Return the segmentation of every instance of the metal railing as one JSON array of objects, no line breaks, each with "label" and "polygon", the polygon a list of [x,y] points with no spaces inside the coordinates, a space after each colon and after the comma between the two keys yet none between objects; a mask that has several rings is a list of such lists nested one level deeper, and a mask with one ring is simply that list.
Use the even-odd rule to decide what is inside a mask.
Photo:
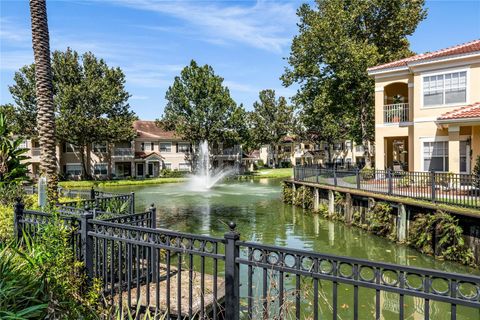
[{"label": "metal railing", "polygon": [[394,104],[384,105],[384,123],[394,123],[405,122],[409,121],[409,104],[407,103],[396,103],[398,104]]},{"label": "metal railing", "polygon": [[[229,223],[229,230],[221,237],[204,236],[155,228],[155,208],[150,208],[152,223],[150,228],[120,222],[96,220],[91,212],[82,215],[79,220],[75,220],[75,231],[78,257],[84,264],[87,277],[102,279],[103,290],[110,304],[120,308],[127,306],[133,310],[149,309],[171,318],[230,319],[269,319],[340,318],[345,301],[352,301],[348,319],[383,318],[390,316],[401,320],[411,316],[411,306],[407,306],[407,301],[414,304],[415,312],[422,314],[424,319],[456,319],[457,315],[463,319],[477,318],[480,311],[480,276],[450,273],[433,270],[338,256],[309,251],[242,241],[234,223]],[[20,203],[15,207],[15,229],[18,235],[29,228],[36,232],[39,224],[48,222],[45,213],[25,211]],[[35,218],[26,218],[33,214]]]},{"label": "metal railing", "polygon": [[35,147],[36,148],[31,148],[31,153],[32,157],[36,157],[41,155],[41,148]]},{"label": "metal railing", "polygon": [[112,157],[133,157],[134,155],[134,150],[131,148],[114,148]]},{"label": "metal railing", "polygon": [[361,190],[370,192],[425,200],[433,202],[466,207],[480,209],[480,177],[472,174],[460,174],[437,172],[412,172],[387,170],[363,169],[344,170],[336,168],[329,169],[325,169],[317,167],[297,166],[294,169],[294,181],[307,182]]}]

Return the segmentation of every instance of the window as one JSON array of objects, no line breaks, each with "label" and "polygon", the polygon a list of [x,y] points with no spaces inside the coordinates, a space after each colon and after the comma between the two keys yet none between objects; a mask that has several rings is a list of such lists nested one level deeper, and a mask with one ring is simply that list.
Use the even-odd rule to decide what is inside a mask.
[{"label": "window", "polygon": [[65,168],[65,174],[68,176],[78,176],[82,174],[82,166],[79,164],[67,164]]},{"label": "window", "polygon": [[94,174],[97,175],[107,175],[108,170],[107,165],[108,164],[102,163],[98,163],[94,165]]},{"label": "window", "polygon": [[186,163],[180,163],[179,166],[179,170],[182,171],[189,171],[190,169],[190,164]]},{"label": "window", "polygon": [[172,168],[172,164],[170,163],[164,163],[163,168],[166,169],[171,170]]},{"label": "window", "polygon": [[23,149],[27,148],[28,145],[27,140],[23,140],[19,145],[18,147],[19,149]]},{"label": "window", "polygon": [[186,153],[190,151],[190,145],[187,143],[179,143],[178,146],[177,152],[179,152]]},{"label": "window", "polygon": [[73,153],[75,150],[74,146],[72,144],[65,142],[63,145],[63,152]]},{"label": "window", "polygon": [[436,141],[434,142],[423,142],[423,151],[424,171],[437,171],[448,172],[448,141]]},{"label": "window", "polygon": [[461,103],[466,103],[466,71],[461,72],[457,72],[439,75],[423,77],[423,96],[424,100],[423,102],[424,106],[430,106]]},{"label": "window", "polygon": [[334,143],[334,145],[333,149],[337,151],[342,150],[343,150],[343,143]]},{"label": "window", "polygon": [[346,141],[345,144],[346,149],[350,150],[351,148],[352,150],[352,142],[350,141]]},{"label": "window", "polygon": [[106,143],[94,143],[93,145],[93,149],[94,153],[106,153],[107,151],[107,147]]},{"label": "window", "polygon": [[460,141],[460,172],[467,172],[467,149],[469,149],[467,143],[467,141]]},{"label": "window", "polygon": [[171,143],[169,142],[167,143],[160,143],[160,152],[171,152]]},{"label": "window", "polygon": [[142,150],[145,151],[154,151],[154,143],[152,142],[144,142],[146,143],[142,143]]},{"label": "window", "polygon": [[285,153],[290,153],[291,151],[291,147],[289,146],[285,146],[284,145],[283,150]]}]

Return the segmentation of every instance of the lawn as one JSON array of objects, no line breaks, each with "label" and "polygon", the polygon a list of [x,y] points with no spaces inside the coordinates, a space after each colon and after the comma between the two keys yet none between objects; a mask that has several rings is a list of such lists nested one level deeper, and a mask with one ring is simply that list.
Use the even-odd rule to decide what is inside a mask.
[{"label": "lawn", "polygon": [[254,173],[250,173],[243,175],[243,177],[264,178],[291,178],[293,175],[293,169],[291,168],[279,168],[273,169],[269,168],[265,168],[252,172]]},{"label": "lawn", "polygon": [[137,180],[137,179],[116,180],[100,181],[63,181],[59,183],[61,187],[66,188],[88,188],[94,186],[94,187],[98,186],[102,187],[117,186],[140,185],[162,184],[165,183],[174,183],[183,182],[188,179],[183,177],[181,178],[157,178]]}]

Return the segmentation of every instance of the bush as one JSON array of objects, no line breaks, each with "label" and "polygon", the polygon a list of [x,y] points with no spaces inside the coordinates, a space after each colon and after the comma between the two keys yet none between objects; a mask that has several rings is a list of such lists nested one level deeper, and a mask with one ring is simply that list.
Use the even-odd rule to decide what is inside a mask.
[{"label": "bush", "polygon": [[13,206],[1,205],[0,206],[0,243],[4,243],[13,238],[14,229],[13,218]]},{"label": "bush", "polygon": [[187,171],[182,171],[166,169],[162,169],[161,172],[161,176],[164,178],[181,178],[186,176],[189,172]]},{"label": "bush", "polygon": [[75,262],[70,240],[70,232],[61,221],[55,221],[50,224],[44,226],[33,240],[25,235],[22,243],[13,242],[0,244],[0,301],[0,318],[25,319],[96,319],[99,312],[100,290],[99,284],[95,280],[92,289],[86,289],[85,277],[81,276],[83,267],[81,263]]},{"label": "bush", "polygon": [[375,205],[373,209],[368,215],[367,222],[368,226],[368,230],[377,235],[385,237],[395,241],[397,235],[396,231],[395,218],[391,213],[393,208],[387,203],[380,202]]},{"label": "bush", "polygon": [[285,183],[283,183],[282,194],[283,199],[284,203],[291,204],[293,203],[293,199],[294,193],[293,195],[293,190],[292,186]]},{"label": "bush", "polygon": [[263,160],[259,160],[256,162],[256,166],[259,168],[261,168],[265,167],[265,164]]},{"label": "bush", "polygon": [[[449,260],[457,261],[467,265],[475,265],[475,259],[472,250],[466,246],[463,237],[463,230],[458,224],[458,219],[446,213],[440,211],[435,214],[421,214],[416,216],[414,221],[410,224],[409,237],[409,243],[422,252],[428,254],[433,254],[437,251],[440,257]],[[435,233],[436,238],[437,248],[433,248],[433,237]]]},{"label": "bush", "polygon": [[480,189],[480,154],[476,159],[474,168],[472,174],[473,172],[474,178],[474,186],[478,189]]},{"label": "bush", "polygon": [[369,180],[374,179],[375,175],[375,170],[376,169],[372,168],[365,167],[360,170],[360,175],[363,180]]}]

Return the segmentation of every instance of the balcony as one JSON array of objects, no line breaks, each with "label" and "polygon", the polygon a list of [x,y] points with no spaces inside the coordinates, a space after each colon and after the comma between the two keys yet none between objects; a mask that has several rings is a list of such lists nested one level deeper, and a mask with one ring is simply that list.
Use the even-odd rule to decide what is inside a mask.
[{"label": "balcony", "polygon": [[121,160],[130,159],[134,157],[134,151],[130,148],[115,148],[113,151],[113,158],[116,160]]},{"label": "balcony", "polygon": [[407,103],[395,103],[397,104],[392,104],[384,105],[384,123],[398,123],[405,122],[409,121],[409,104]]}]

